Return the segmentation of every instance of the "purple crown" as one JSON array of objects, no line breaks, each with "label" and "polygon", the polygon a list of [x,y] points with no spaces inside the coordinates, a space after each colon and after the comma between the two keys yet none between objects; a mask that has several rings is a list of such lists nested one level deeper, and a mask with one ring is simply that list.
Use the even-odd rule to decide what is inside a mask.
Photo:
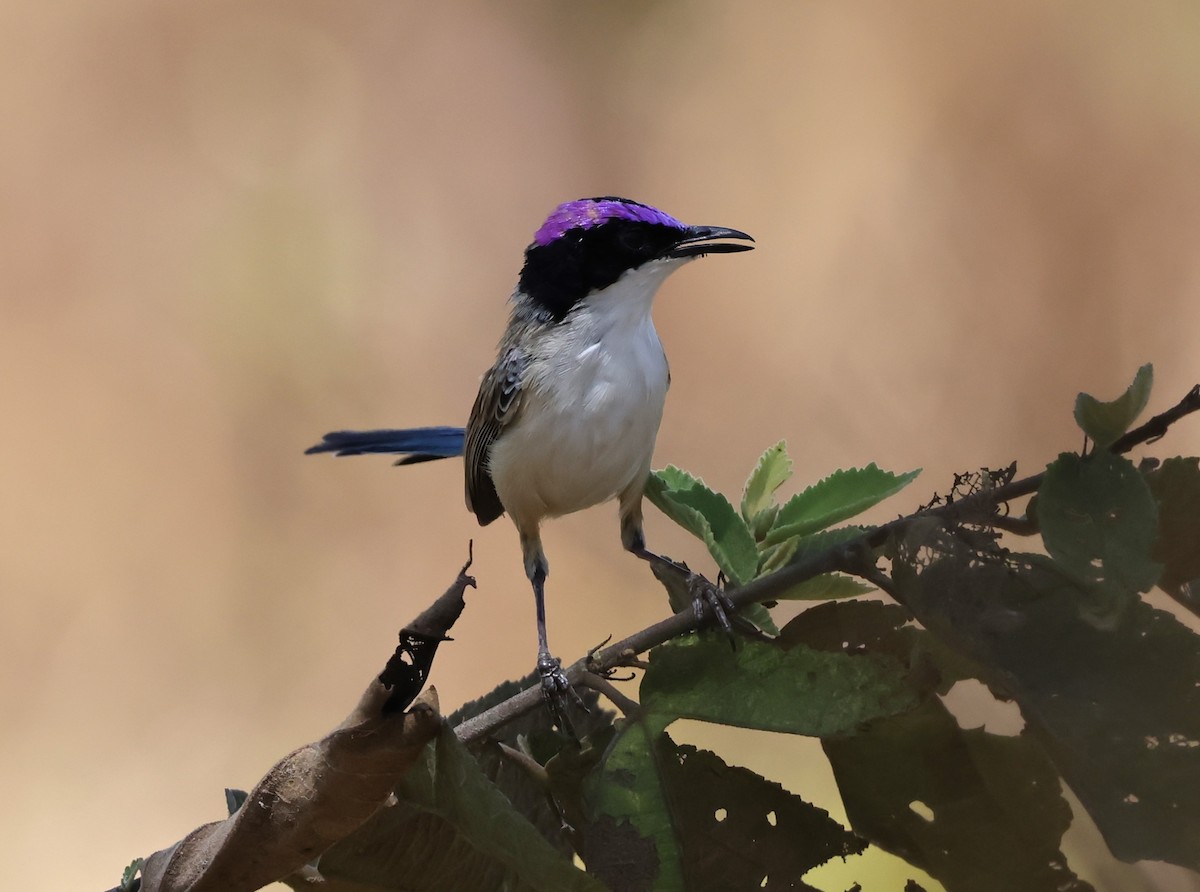
[{"label": "purple crown", "polygon": [[535,234],[534,240],[537,245],[544,246],[554,241],[571,229],[595,227],[611,220],[618,219],[663,225],[681,229],[687,228],[682,222],[655,208],[625,199],[613,197],[579,199],[561,204],[551,214]]}]

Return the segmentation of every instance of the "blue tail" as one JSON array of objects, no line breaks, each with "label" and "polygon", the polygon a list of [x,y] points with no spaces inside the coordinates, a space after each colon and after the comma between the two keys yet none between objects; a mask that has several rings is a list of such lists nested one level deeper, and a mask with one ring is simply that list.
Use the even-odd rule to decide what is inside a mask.
[{"label": "blue tail", "polygon": [[386,429],[366,431],[337,431],[325,434],[321,442],[307,449],[304,454],[331,452],[338,456],[368,454],[397,454],[405,456],[397,461],[398,465],[415,463],[462,455],[464,450],[465,429],[454,427],[425,427],[409,429]]}]

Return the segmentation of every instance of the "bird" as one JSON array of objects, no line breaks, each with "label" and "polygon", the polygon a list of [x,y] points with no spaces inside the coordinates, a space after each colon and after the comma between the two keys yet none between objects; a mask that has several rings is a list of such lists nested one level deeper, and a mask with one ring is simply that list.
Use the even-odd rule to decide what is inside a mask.
[{"label": "bird", "polygon": [[549,569],[540,534],[542,522],[616,499],[623,547],[642,559],[675,563],[646,549],[642,503],[670,380],[669,365],[650,311],[659,288],[670,274],[703,255],[751,251],[755,239],[740,230],[716,226],[691,226],[650,205],[611,195],[567,201],[557,206],[537,230],[527,248],[494,364],[485,372],[465,428],[447,426],[332,432],[305,452],[337,455],[396,454],[400,465],[464,456],[466,506],[484,526],[507,513],[518,531],[524,569],[534,593],[538,643],[536,670],[551,713],[560,719],[571,686],[548,645],[544,591]]}]

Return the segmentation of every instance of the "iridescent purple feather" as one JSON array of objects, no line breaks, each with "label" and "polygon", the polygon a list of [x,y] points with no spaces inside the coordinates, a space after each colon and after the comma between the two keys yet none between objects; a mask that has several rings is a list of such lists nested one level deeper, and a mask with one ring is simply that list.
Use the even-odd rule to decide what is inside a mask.
[{"label": "iridescent purple feather", "polygon": [[680,229],[686,228],[683,223],[658,209],[630,201],[614,198],[593,199],[576,200],[561,204],[553,211],[534,236],[535,243],[540,246],[548,245],[571,229],[595,227],[613,219],[619,219],[664,225]]}]

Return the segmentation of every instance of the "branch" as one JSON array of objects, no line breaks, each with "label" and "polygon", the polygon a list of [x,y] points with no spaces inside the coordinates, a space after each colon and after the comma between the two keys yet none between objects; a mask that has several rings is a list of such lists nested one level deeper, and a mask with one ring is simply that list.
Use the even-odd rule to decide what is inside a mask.
[{"label": "branch", "polygon": [[[982,490],[945,505],[922,510],[874,528],[858,539],[806,557],[727,593],[735,608],[771,600],[795,585],[825,573],[839,571],[869,578],[869,553],[916,521],[931,518],[953,523],[967,517],[990,516],[996,505],[1037,492],[1044,477],[1043,472],[992,489]],[[700,624],[690,606],[661,621],[639,631],[591,656],[580,659],[565,670],[572,684],[580,684],[586,672],[598,674],[627,663],[629,659],[654,647],[695,630]],[[491,734],[508,722],[538,707],[541,703],[541,686],[531,686],[503,702],[459,724],[455,732],[464,743],[470,743]],[[1139,445],[1161,438],[1173,423],[1200,409],[1200,387],[1199,383],[1191,389],[1179,403],[1118,439],[1110,449],[1121,455]]]}]

